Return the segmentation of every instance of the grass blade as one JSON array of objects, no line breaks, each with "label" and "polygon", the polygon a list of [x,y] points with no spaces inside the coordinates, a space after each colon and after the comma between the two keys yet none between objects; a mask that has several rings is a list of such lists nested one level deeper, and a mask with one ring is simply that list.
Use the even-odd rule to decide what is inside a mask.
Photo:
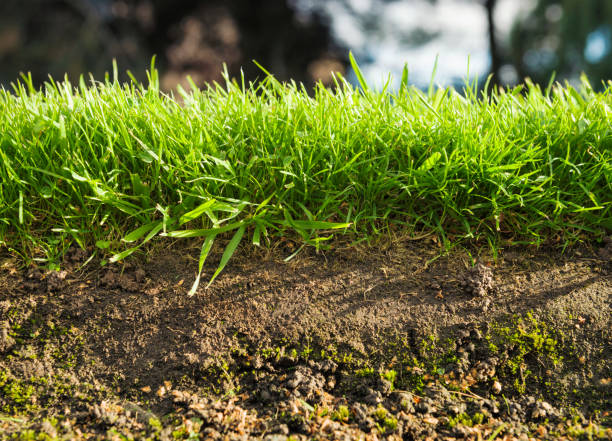
[{"label": "grass blade", "polygon": [[144,225],[129,233],[121,240],[124,242],[129,243],[137,241],[147,233],[152,230],[155,226],[159,224],[159,220],[148,224]]},{"label": "grass blade", "polygon": [[217,269],[209,281],[207,288],[208,288],[225,267],[237,248],[244,234],[246,227],[245,225],[241,225],[238,229],[226,247],[223,254],[219,265]]},{"label": "grass blade", "polygon": [[368,91],[370,89],[369,88],[365,79],[352,53],[353,52],[349,52],[349,58],[351,66],[357,78],[360,85],[364,91]]},{"label": "grass blade", "polygon": [[438,162],[441,157],[441,153],[439,152],[435,152],[429,157],[428,157],[418,169],[419,172],[425,172],[429,170]]},{"label": "grass blade", "polygon": [[211,249],[215,239],[216,235],[209,235],[205,240],[205,242],[203,243],[199,259],[199,263],[197,276],[188,294],[189,297],[193,296],[197,290],[200,282],[201,273],[206,259]]},{"label": "grass blade", "polygon": [[193,210],[183,215],[179,219],[179,225],[182,225],[203,215],[207,211],[216,203],[216,199],[210,199]]},{"label": "grass blade", "polygon": [[[109,262],[114,263],[120,261],[132,254],[143,245],[146,243],[156,235],[162,230],[162,221],[157,221],[151,225],[153,225],[146,237],[143,240],[143,241],[136,246],[114,255],[109,259]],[[150,224],[145,227],[148,227],[152,224]]]},{"label": "grass blade", "polygon": [[260,246],[260,242],[261,228],[260,224],[256,222],[255,228],[253,233],[252,242],[254,245],[259,246]]},{"label": "grass blade", "polygon": [[209,236],[213,234],[218,234],[230,231],[240,227],[245,223],[242,221],[239,222],[235,222],[222,227],[219,227],[207,229],[183,230],[177,230],[166,233],[165,236],[170,237],[182,238],[201,237],[205,237]]},{"label": "grass blade", "polygon": [[402,72],[402,76],[399,89],[400,93],[403,93],[407,91],[408,87],[409,72],[408,65],[409,64],[405,63]]},{"label": "grass blade", "polygon": [[287,222],[289,224],[293,227],[299,229],[325,230],[334,229],[342,229],[350,227],[352,223],[340,223],[323,221],[305,220],[293,220],[293,219]]}]

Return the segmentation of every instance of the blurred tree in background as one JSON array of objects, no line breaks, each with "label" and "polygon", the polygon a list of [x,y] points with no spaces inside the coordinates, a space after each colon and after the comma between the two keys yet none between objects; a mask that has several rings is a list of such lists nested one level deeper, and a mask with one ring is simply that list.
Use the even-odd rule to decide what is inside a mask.
[{"label": "blurred tree in background", "polygon": [[162,88],[170,89],[190,75],[198,85],[221,79],[222,64],[226,63],[231,76],[239,76],[241,66],[248,80],[263,74],[252,62],[253,58],[281,79],[294,79],[311,86],[318,79],[328,83],[331,79],[330,71],[344,71],[346,51],[333,45],[324,17],[316,14],[298,15],[287,1],[245,0],[218,0],[208,1],[186,0],[32,0],[3,0],[0,5],[0,83],[6,85],[15,80],[19,72],[31,71],[35,83],[40,84],[50,76],[61,78],[66,72],[73,81],[82,72],[92,72],[97,79],[110,68],[110,60],[117,59],[121,71],[130,70],[141,80],[155,53],[162,73]]},{"label": "blurred tree in background", "polygon": [[[0,5],[0,84],[6,86],[22,72],[31,71],[35,84],[42,84],[50,75],[59,79],[67,72],[72,81],[84,72],[92,72],[97,79],[111,68],[111,59],[116,58],[122,73],[129,68],[141,81],[154,53],[161,73],[162,87],[167,90],[186,82],[185,75],[190,75],[198,85],[221,80],[222,63],[226,63],[231,76],[238,77],[242,68],[248,81],[262,76],[262,72],[252,62],[253,58],[282,80],[293,79],[310,87],[319,79],[328,85],[332,83],[331,71],[345,73],[348,50],[352,40],[344,35],[345,47],[341,47],[336,34],[332,36],[330,15],[338,15],[338,5],[356,20],[362,41],[375,42],[377,35],[391,32],[400,46],[412,48],[424,47],[443,33],[445,29],[432,27],[431,20],[412,20],[413,26],[387,30],[383,20],[384,6],[406,2],[438,4],[437,0],[255,0],[1,0]],[[530,76],[537,83],[547,84],[554,70],[559,78],[577,79],[582,71],[586,72],[595,87],[612,76],[612,0],[533,0],[533,9],[516,19],[510,38],[500,36],[495,23],[495,9],[505,0],[471,0],[481,5],[486,13],[490,67],[495,81],[504,83]],[[464,7],[466,3],[446,1],[443,8]]]},{"label": "blurred tree in background", "polygon": [[517,21],[513,28],[510,45],[510,61],[515,67],[520,78],[528,76],[538,83],[547,84],[553,72],[557,72],[557,78],[567,78],[576,79],[582,71],[586,73],[594,87],[599,87],[602,80],[612,79],[612,0],[537,0],[537,5],[531,14]]}]

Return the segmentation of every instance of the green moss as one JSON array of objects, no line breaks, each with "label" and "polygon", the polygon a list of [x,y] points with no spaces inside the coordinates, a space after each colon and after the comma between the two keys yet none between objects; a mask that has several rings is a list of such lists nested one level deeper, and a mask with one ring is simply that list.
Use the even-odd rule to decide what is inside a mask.
[{"label": "green moss", "polygon": [[391,385],[391,390],[395,389],[394,388],[395,381],[397,376],[397,372],[394,370],[390,369],[385,371],[380,374],[382,378],[388,380]]},{"label": "green moss", "polygon": [[123,434],[113,427],[107,431],[107,439],[117,440],[124,441],[133,441],[133,437],[129,435]]},{"label": "green moss", "polygon": [[178,440],[200,440],[200,430],[202,425],[202,421],[198,418],[193,418],[189,420],[184,420],[180,423],[179,427],[174,430],[171,435],[173,439]]},{"label": "green moss", "polygon": [[302,350],[301,354],[300,354],[303,359],[308,360],[313,351],[312,348],[311,349],[309,345]]},{"label": "green moss", "polygon": [[377,409],[373,412],[373,416],[376,421],[377,427],[381,434],[389,433],[395,431],[398,423],[396,418],[391,414],[380,404]]},{"label": "green moss", "polygon": [[18,434],[16,439],[20,441],[34,441],[38,439],[37,433],[34,430],[28,429],[22,431]]},{"label": "green moss", "polygon": [[[501,371],[502,375],[512,378],[514,389],[519,393],[525,393],[530,381],[541,382],[545,389],[553,392],[554,388],[553,383],[542,380],[544,370],[558,368],[563,362],[561,351],[562,344],[558,332],[553,331],[546,323],[535,318],[529,311],[525,317],[516,317],[509,325],[493,324],[491,331],[486,336],[491,352],[496,353],[502,348],[509,348],[508,356],[503,365]],[[538,368],[538,372],[533,371]]]},{"label": "green moss", "polygon": [[374,418],[380,421],[380,420],[384,420],[387,416],[388,412],[382,405],[379,405],[377,409],[375,410],[373,414]]},{"label": "green moss", "polygon": [[604,426],[601,426],[591,422],[585,427],[579,424],[575,424],[568,427],[567,432],[570,436],[576,439],[585,439],[589,440],[598,439],[609,439]]},{"label": "green moss", "polygon": [[389,431],[390,432],[394,431],[397,429],[397,425],[398,423],[396,418],[392,416],[388,416],[390,417],[385,418],[383,422],[383,427],[386,429],[385,432]]},{"label": "green moss", "polygon": [[366,367],[364,368],[358,369],[354,371],[355,376],[360,377],[370,377],[374,375],[374,369],[370,367]]},{"label": "green moss", "polygon": [[332,411],[331,419],[335,421],[346,422],[348,422],[350,418],[350,412],[347,406],[343,405],[340,405],[333,413]]},{"label": "green moss", "polygon": [[459,424],[464,426],[471,427],[477,425],[482,424],[485,419],[485,415],[479,412],[474,413],[471,417],[468,413],[463,412],[459,414],[455,417],[449,417],[447,425],[452,428]]},{"label": "green moss", "polygon": [[6,371],[0,371],[0,405],[3,412],[8,413],[17,413],[21,411],[28,411],[35,410],[37,407],[33,399],[35,391],[34,387],[31,385],[13,378],[10,378]]}]

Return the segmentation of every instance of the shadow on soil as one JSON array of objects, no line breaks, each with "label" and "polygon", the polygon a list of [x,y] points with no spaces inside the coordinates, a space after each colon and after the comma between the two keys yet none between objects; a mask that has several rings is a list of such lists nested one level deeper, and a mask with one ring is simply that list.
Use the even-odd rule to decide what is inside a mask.
[{"label": "shadow on soil", "polygon": [[[491,436],[495,430],[517,438],[544,430],[547,435],[604,436],[610,422],[612,351],[610,242],[604,248],[575,248],[562,254],[555,250],[515,249],[503,251],[496,263],[484,257],[474,266],[465,252],[439,257],[439,249],[430,242],[406,241],[383,247],[318,253],[307,251],[288,263],[282,260],[291,250],[248,250],[235,258],[211,287],[187,298],[200,245],[196,244],[156,253],[151,257],[108,268],[91,264],[83,271],[77,270],[89,254],[75,249],[67,255],[61,273],[18,269],[10,257],[3,258],[0,284],[0,426],[21,437],[26,429],[69,437],[77,427],[103,437],[113,430],[123,435],[139,433],[152,439],[181,439],[228,434],[259,438],[275,435],[300,439],[320,433],[370,434],[391,439],[414,439],[424,436]],[[223,420],[232,412],[242,415],[240,430]],[[210,258],[204,274],[211,274],[221,254],[219,249]],[[66,428],[56,427],[67,410],[74,416]],[[591,428],[590,418],[603,424]]]}]

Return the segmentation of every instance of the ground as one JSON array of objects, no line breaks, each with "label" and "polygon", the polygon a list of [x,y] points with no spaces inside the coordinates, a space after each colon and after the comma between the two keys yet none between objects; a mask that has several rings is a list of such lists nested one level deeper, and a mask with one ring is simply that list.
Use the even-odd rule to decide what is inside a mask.
[{"label": "ground", "polygon": [[[10,254],[0,258],[0,439],[313,439],[547,439],[612,437],[612,333],[611,328],[612,240],[564,249],[554,247],[502,249],[495,255],[485,250],[460,248],[444,254],[436,242],[426,238],[419,240],[399,239],[362,247],[338,247],[333,251],[305,250],[289,263],[282,260],[296,249],[290,241],[278,242],[269,249],[243,247],[209,289],[204,282],[194,297],[187,296],[197,265],[199,243],[156,245],[153,250],[120,264],[101,266],[97,255],[84,266],[94,250],[71,249],[58,272],[22,267]],[[223,252],[221,247],[210,256],[204,273],[210,275]]]}]

